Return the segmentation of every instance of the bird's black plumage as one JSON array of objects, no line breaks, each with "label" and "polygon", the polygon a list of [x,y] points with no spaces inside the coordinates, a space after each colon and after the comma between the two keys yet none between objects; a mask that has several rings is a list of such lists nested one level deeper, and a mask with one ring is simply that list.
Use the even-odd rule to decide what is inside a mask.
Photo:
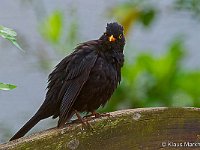
[{"label": "bird's black plumage", "polygon": [[125,43],[125,39],[123,33],[123,27],[116,22],[114,23],[107,24],[106,31],[98,40],[94,40],[83,43],[76,47],[74,52],[73,52],[68,56],[63,59],[56,67],[49,76],[48,85],[47,89],[48,89],[45,100],[37,112],[10,140],[14,140],[23,136],[35,125],[41,120],[52,116],[55,118],[59,117],[58,127],[63,126],[66,122],[70,120],[73,115],[75,110],[79,112],[93,112],[101,106],[104,106],[111,96],[116,88],[121,79],[121,67],[123,66],[124,58],[123,51]]}]

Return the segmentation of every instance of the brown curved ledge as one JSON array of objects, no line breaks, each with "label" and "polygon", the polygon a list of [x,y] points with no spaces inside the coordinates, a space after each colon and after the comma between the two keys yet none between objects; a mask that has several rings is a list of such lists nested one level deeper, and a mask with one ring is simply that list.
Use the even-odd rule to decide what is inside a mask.
[{"label": "brown curved ledge", "polygon": [[185,148],[200,149],[200,108],[143,108],[141,109],[136,109],[122,110],[109,113],[112,115],[109,117],[103,117],[99,119],[91,120],[90,122],[93,128],[83,129],[81,124],[69,124],[66,128],[60,129],[50,129],[39,133],[33,134],[30,136],[18,139],[18,140],[6,143],[0,145],[0,149],[14,149],[21,150],[25,149],[32,150],[38,149],[47,150],[53,149],[52,150],[66,149],[73,150],[119,150],[149,149],[151,150],[160,149],[181,149]]}]

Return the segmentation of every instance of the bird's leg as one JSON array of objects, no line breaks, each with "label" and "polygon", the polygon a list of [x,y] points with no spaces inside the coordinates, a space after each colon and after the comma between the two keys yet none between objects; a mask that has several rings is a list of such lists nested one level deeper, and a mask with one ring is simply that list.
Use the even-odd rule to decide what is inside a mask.
[{"label": "bird's leg", "polygon": [[[75,113],[78,119],[76,119],[82,123],[82,124],[86,126],[86,123],[85,123],[83,118],[81,117],[80,113],[76,110],[74,110]],[[76,121],[76,120],[75,119],[75,121]]]},{"label": "bird's leg", "polygon": [[[80,114],[77,110],[74,110],[75,113],[78,119],[78,121],[80,121],[86,128],[88,126],[92,128],[91,124],[90,124],[86,118],[82,118]],[[74,120],[75,122],[77,121],[75,120]]]}]

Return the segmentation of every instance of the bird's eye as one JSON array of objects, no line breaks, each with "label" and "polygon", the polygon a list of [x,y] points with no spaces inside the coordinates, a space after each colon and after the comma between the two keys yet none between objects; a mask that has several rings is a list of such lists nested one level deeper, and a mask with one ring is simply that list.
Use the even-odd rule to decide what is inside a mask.
[{"label": "bird's eye", "polygon": [[121,39],[122,39],[122,34],[120,34],[118,38]]}]

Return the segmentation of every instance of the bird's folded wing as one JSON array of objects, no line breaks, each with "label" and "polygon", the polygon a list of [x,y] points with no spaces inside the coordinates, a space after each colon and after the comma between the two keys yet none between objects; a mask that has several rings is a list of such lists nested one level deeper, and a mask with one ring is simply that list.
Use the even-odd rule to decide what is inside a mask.
[{"label": "bird's folded wing", "polygon": [[68,118],[69,112],[72,108],[72,106],[74,103],[84,84],[87,80],[89,76],[91,70],[95,63],[97,58],[97,54],[93,51],[84,56],[82,55],[78,55],[74,56],[73,60],[71,60],[66,69],[67,75],[65,79],[65,81],[62,88],[61,89],[60,93],[64,93],[60,95],[63,95],[61,104],[60,109],[60,113],[58,125],[62,124],[66,122]]}]

